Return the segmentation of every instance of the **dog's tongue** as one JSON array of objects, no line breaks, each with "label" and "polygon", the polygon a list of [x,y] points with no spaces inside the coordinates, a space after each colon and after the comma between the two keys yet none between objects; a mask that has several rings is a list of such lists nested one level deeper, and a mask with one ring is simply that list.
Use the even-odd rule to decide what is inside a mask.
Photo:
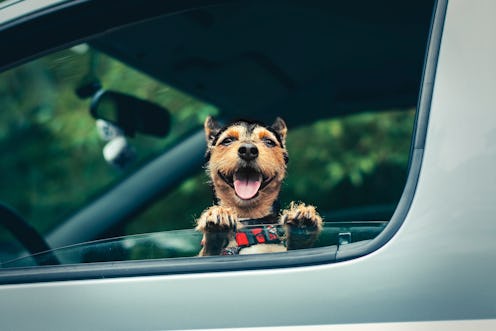
[{"label": "dog's tongue", "polygon": [[240,172],[234,175],[234,186],[236,194],[242,199],[247,200],[253,198],[257,193],[260,187],[262,182],[262,178],[261,174],[253,172]]}]

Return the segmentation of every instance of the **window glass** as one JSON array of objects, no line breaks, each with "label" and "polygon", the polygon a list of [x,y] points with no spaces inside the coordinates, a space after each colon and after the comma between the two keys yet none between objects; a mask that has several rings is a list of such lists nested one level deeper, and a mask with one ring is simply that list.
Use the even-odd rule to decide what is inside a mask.
[{"label": "window glass", "polygon": [[[282,187],[280,198],[280,204],[283,209],[292,201],[302,201],[317,206],[325,221],[386,221],[390,219],[403,190],[408,165],[410,143],[414,119],[414,109],[385,110],[316,121],[311,125],[300,127],[293,130],[289,128],[287,142],[290,160],[288,164],[287,176]],[[186,181],[171,193],[160,200],[126,225],[124,233],[129,234],[187,228],[192,228],[203,210],[213,203],[213,193],[206,174],[202,172]]]},{"label": "window glass", "polygon": [[[191,130],[201,128],[203,117],[217,114],[216,108],[153,79],[106,55],[91,48],[84,43],[75,47],[52,54],[3,73],[0,76],[0,148],[3,156],[0,165],[0,202],[16,211],[41,234],[45,235],[80,208],[138,169],[156,155],[162,152]],[[155,137],[139,134],[127,138],[135,156],[125,167],[117,168],[106,162],[102,152],[106,142],[99,136],[95,120],[89,113],[90,98],[78,97],[76,89],[95,83],[98,79],[105,89],[118,91],[151,101],[163,106],[172,114],[171,130],[166,137]],[[3,247],[0,261],[10,258],[18,245],[6,229],[0,227],[0,241]]]},{"label": "window glass", "polygon": [[[206,151],[203,128],[207,117],[211,116],[222,124],[241,118],[259,120],[269,125],[279,116],[288,124],[286,142],[280,123],[262,138],[265,147],[285,145],[290,158],[275,208],[277,214],[292,204],[302,202],[315,206],[324,220],[323,229],[311,247],[332,246],[372,239],[386,227],[402,194],[407,174],[415,110],[431,7],[419,10],[402,22],[392,6],[391,12],[378,11],[372,4],[358,10],[353,5],[319,2],[311,3],[254,1],[233,5],[209,7],[156,18],[110,31],[85,43],[49,54],[0,74],[0,150],[3,156],[0,165],[0,203],[14,210],[23,221],[51,245],[53,232],[85,231],[86,221],[97,221],[104,230],[80,240],[52,246],[54,250],[24,257],[26,248],[6,227],[0,227],[0,262],[7,267],[60,263],[77,263],[185,257],[195,256],[205,248],[205,240],[194,228],[199,217],[218,200],[202,158]],[[273,178],[256,177],[244,166],[242,171],[218,176],[239,195],[238,188],[249,196],[254,186],[270,185]],[[144,198],[121,186],[144,174],[148,174],[147,185],[156,192]],[[85,213],[104,199],[110,196],[114,215]],[[285,246],[289,235],[281,225],[271,224]],[[171,124],[166,133],[155,135],[145,131],[150,127],[163,129],[169,115]],[[136,206],[121,213],[124,197],[136,200]],[[162,173],[171,177],[161,182],[153,182]],[[188,167],[194,169],[184,175],[175,170]],[[196,165],[186,159],[194,152]],[[292,233],[304,239],[309,233]],[[156,112],[166,117],[154,121]],[[239,133],[228,137],[241,140]],[[96,121],[96,114],[108,121]]]}]

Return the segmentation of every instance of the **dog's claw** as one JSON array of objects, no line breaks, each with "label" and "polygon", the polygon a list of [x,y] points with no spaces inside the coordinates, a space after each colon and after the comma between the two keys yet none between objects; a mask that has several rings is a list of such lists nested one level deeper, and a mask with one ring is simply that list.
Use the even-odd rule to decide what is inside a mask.
[{"label": "dog's claw", "polygon": [[281,224],[297,227],[313,227],[319,230],[322,228],[323,220],[317,212],[314,206],[308,205],[303,204],[305,203],[291,203],[290,208],[286,210],[284,210],[281,216]]},{"label": "dog's claw", "polygon": [[215,255],[219,255],[222,250],[233,240],[236,229],[237,216],[233,210],[229,208],[218,206],[212,206],[203,212],[197,222],[196,230],[203,232],[202,249],[199,254],[200,256]]},{"label": "dog's claw", "polygon": [[289,209],[283,211],[280,219],[280,223],[286,226],[287,248],[292,249],[307,248],[312,246],[323,227],[323,220],[317,212],[314,206],[306,205],[303,203],[299,203],[299,204],[292,202]]},{"label": "dog's claw", "polygon": [[234,211],[230,208],[223,207],[219,206],[212,206],[203,212],[197,221],[196,230],[203,232],[231,231],[235,230],[237,217]]}]

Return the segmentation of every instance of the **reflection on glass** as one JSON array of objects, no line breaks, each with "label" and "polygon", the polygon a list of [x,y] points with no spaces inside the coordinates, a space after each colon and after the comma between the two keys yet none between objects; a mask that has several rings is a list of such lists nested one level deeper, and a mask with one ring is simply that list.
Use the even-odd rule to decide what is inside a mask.
[{"label": "reflection on glass", "polygon": [[[192,230],[181,230],[135,235],[101,240],[69,246],[38,254],[35,259],[31,256],[20,258],[3,264],[3,268],[8,268],[34,266],[38,264],[49,264],[53,253],[61,264],[70,264],[114,261],[160,259],[190,257],[198,255],[201,248],[201,233]],[[381,232],[387,222],[383,221],[361,221],[357,222],[327,222],[314,247],[319,247],[335,245],[343,245],[371,239]],[[278,231],[283,233],[283,228],[278,226]]]}]

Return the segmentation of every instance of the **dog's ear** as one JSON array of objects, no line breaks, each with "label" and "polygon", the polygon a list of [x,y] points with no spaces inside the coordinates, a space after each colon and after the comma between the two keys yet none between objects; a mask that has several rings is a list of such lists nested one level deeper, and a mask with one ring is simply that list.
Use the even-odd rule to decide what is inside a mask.
[{"label": "dog's ear", "polygon": [[211,116],[208,116],[205,121],[204,124],[204,128],[206,137],[207,145],[211,145],[214,139],[221,128],[220,124],[214,120]]},{"label": "dog's ear", "polygon": [[282,118],[278,117],[277,117],[273,124],[271,126],[272,129],[279,135],[281,139],[283,144],[285,144],[285,141],[287,132],[287,128],[286,124]]}]

